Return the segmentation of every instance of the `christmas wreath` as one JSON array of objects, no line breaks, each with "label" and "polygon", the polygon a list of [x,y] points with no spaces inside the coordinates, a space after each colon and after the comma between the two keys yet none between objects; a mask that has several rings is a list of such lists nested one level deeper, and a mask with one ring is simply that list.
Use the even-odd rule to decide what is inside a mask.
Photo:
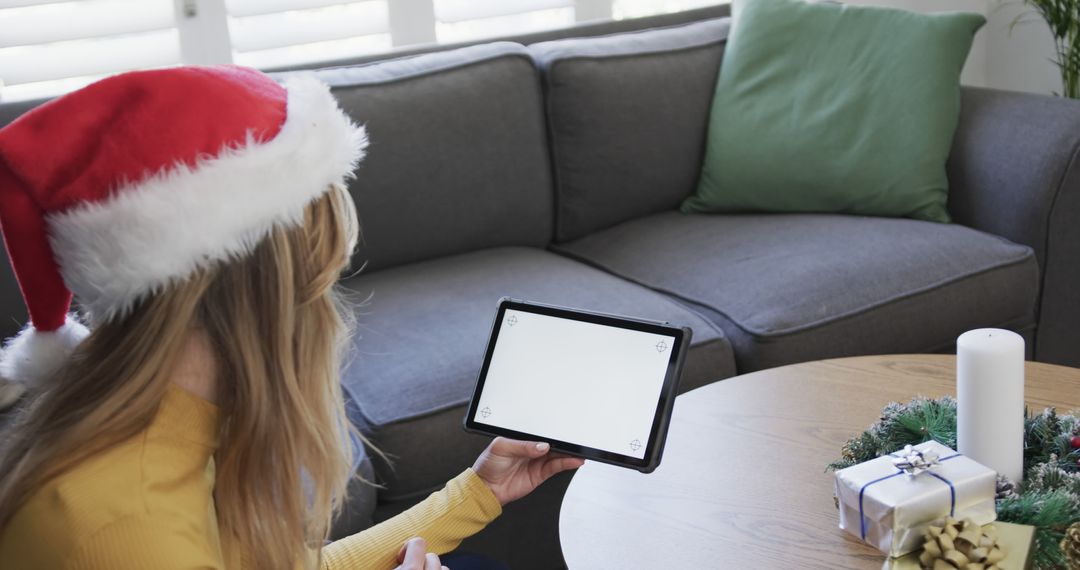
[{"label": "christmas wreath", "polygon": [[[1059,414],[1051,407],[1038,414],[1027,413],[1025,424],[1024,459],[1024,482],[1017,484],[999,475],[996,501],[999,521],[1036,526],[1033,560],[1033,570],[1080,569],[1080,414]],[[883,410],[881,419],[866,431],[845,443],[841,451],[842,457],[828,466],[830,470],[838,470],[891,453],[908,445],[913,445],[933,440],[951,448],[956,449],[956,400],[950,396],[937,399],[918,397],[907,403],[890,403]]]}]

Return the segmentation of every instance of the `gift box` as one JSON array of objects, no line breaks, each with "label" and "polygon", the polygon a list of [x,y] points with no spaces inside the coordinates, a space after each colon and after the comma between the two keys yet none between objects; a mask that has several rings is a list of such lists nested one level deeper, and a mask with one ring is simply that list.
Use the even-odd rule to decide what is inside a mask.
[{"label": "gift box", "polygon": [[[996,564],[1003,570],[1026,570],[1030,568],[1032,551],[1034,547],[1035,526],[996,522],[991,525],[996,533],[998,545],[1007,553],[1005,559]],[[914,552],[899,558],[887,558],[881,570],[921,570],[918,552]]]},{"label": "gift box", "polygon": [[971,519],[980,526],[996,520],[995,494],[996,490],[996,472],[933,440],[838,471],[835,475],[836,491],[840,514],[840,527],[892,557],[902,556],[919,548],[922,543],[922,536],[929,524],[948,516],[959,519]]}]

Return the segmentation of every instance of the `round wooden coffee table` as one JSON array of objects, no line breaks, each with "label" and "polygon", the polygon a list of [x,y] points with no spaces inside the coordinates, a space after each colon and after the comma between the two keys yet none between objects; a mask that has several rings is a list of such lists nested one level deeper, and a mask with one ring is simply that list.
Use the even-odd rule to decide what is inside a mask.
[{"label": "round wooden coffee table", "polygon": [[[838,568],[881,569],[884,556],[838,528],[838,514],[833,501],[833,477],[824,467],[838,456],[841,444],[876,420],[882,407],[890,401],[906,401],[916,395],[935,397],[955,393],[955,357],[943,355],[899,355],[849,358],[806,363],[752,373],[714,383],[678,397],[661,466],[649,475],[590,461],[576,472],[563,501],[560,517],[560,538],[565,561],[570,569],[615,568]],[[1080,369],[1028,362],[1026,370],[1026,401],[1036,410],[1052,405],[1064,410],[1080,409]]]}]

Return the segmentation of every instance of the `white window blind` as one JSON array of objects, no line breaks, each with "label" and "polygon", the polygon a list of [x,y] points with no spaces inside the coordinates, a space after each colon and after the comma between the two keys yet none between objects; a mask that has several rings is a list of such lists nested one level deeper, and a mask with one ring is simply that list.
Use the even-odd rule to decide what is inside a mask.
[{"label": "white window blind", "polygon": [[720,4],[723,0],[0,0],[0,102],[57,95],[116,72],[182,64],[236,63],[263,69],[319,63],[390,51],[395,47],[437,42],[452,43],[568,27],[578,22],[637,17]]},{"label": "white window blind", "polygon": [[258,68],[266,68],[346,58],[391,49],[391,40],[388,12],[388,0],[362,0],[350,2],[327,0],[227,0],[226,4],[234,62]]},{"label": "white window blind", "polygon": [[612,0],[612,15],[614,19],[622,19],[640,17],[665,13],[671,13],[709,6],[729,3],[716,0]]},{"label": "white window blind", "polygon": [[127,70],[177,65],[181,60],[172,0],[81,0],[77,1],[35,0],[0,0],[0,101],[13,100],[47,96],[80,87],[106,75]]},{"label": "white window blind", "polygon": [[440,43],[450,43],[496,36],[511,35],[572,26],[575,21],[575,0],[434,0],[436,36]]}]

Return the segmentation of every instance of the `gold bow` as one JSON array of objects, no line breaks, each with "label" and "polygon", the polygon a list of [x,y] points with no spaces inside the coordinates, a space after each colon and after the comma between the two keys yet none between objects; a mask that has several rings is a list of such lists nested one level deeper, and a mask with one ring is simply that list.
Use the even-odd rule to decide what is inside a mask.
[{"label": "gold bow", "polygon": [[931,525],[924,535],[925,541],[919,559],[921,568],[932,570],[1000,570],[998,563],[1006,557],[1006,552],[998,546],[996,532],[992,526],[982,527],[969,519],[960,521],[948,516],[941,525]]}]

